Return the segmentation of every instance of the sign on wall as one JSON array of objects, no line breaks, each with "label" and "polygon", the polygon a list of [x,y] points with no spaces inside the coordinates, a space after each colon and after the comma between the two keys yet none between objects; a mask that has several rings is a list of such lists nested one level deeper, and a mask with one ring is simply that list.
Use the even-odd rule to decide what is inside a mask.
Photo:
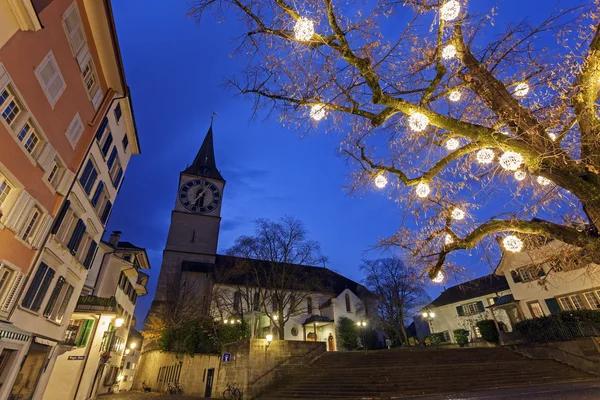
[{"label": "sign on wall", "polygon": [[229,353],[224,353],[222,356],[222,362],[230,362],[231,360],[231,354]]},{"label": "sign on wall", "polygon": [[68,360],[84,360],[85,358],[85,356],[68,356]]}]

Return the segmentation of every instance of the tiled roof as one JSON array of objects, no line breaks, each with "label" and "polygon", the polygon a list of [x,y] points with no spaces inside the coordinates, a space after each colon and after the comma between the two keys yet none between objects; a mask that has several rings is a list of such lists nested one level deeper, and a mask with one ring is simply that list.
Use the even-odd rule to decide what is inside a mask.
[{"label": "tiled roof", "polygon": [[507,290],[510,288],[505,277],[492,274],[451,287],[442,292],[429,306],[438,307],[463,301]]}]

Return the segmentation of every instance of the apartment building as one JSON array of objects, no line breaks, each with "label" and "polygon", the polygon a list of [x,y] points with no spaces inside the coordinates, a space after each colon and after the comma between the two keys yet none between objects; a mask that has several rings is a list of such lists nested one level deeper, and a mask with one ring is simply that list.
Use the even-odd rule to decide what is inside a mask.
[{"label": "apartment building", "polygon": [[[120,373],[117,378],[118,384],[118,391],[128,391],[132,389],[135,376],[140,359],[143,340],[141,333],[133,328],[131,328],[129,334],[127,344],[125,349],[125,353],[122,359]],[[133,322],[131,326],[135,325]]]},{"label": "apartment building", "polygon": [[126,83],[109,0],[13,0],[0,3],[0,155],[0,399],[12,395],[24,399],[41,399],[57,356],[64,350],[62,344],[69,321],[83,287],[131,156],[140,152],[128,88]]}]

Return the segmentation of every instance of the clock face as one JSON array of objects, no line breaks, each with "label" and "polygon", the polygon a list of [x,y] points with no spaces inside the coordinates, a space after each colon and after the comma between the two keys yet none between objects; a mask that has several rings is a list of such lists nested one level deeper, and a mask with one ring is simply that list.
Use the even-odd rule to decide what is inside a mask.
[{"label": "clock face", "polygon": [[221,194],[217,186],[210,181],[202,180],[190,180],[183,184],[179,193],[179,198],[183,206],[190,211],[198,213],[207,213],[211,212],[217,208],[221,199]]}]

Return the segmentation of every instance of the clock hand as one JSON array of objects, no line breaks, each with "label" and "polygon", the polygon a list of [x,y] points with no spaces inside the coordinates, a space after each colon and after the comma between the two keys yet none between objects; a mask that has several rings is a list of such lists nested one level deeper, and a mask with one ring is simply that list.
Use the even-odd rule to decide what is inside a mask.
[{"label": "clock hand", "polygon": [[193,202],[194,202],[194,203],[198,201],[201,196],[202,196],[207,189],[209,187],[205,187],[202,191],[198,193]]}]

